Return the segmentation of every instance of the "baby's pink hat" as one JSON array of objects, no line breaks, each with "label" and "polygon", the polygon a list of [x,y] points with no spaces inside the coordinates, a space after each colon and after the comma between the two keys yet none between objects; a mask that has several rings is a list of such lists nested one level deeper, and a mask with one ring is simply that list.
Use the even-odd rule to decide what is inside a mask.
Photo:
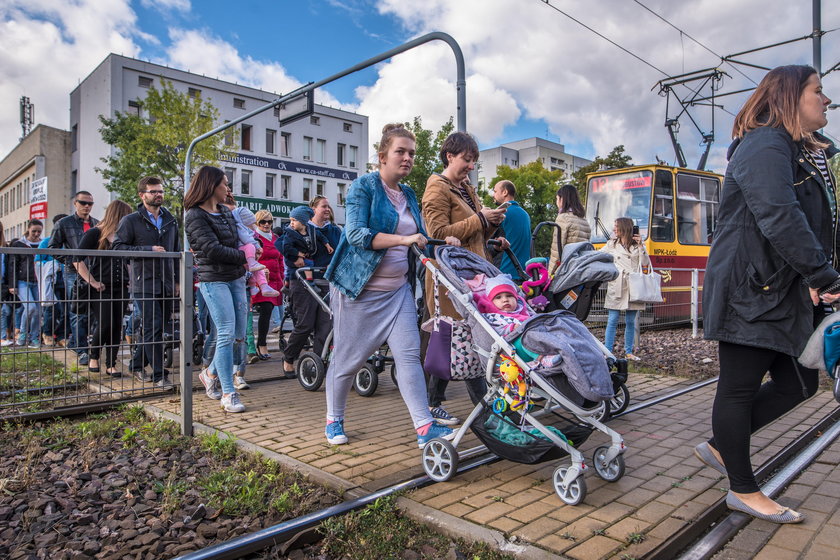
[{"label": "baby's pink hat", "polygon": [[485,290],[488,298],[492,301],[494,297],[501,293],[510,293],[516,296],[517,294],[517,290],[515,285],[512,280],[511,276],[507,274],[501,274],[489,279],[486,282]]}]

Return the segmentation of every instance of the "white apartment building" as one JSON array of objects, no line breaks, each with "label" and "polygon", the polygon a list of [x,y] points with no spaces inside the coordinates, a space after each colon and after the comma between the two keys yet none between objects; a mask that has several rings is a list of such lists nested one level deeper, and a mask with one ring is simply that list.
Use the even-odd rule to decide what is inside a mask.
[{"label": "white apartment building", "polygon": [[489,188],[488,182],[496,176],[498,166],[505,165],[514,168],[539,160],[547,170],[561,170],[568,176],[583,167],[590,164],[590,160],[566,153],[564,145],[537,137],[526,139],[508,143],[495,147],[481,150],[479,156],[480,165],[477,171],[479,186]]},{"label": "white apartment building", "polygon": [[[351,181],[364,172],[368,156],[368,118],[359,114],[315,104],[313,114],[281,127],[280,121],[285,115],[277,108],[259,114],[238,125],[238,140],[231,147],[237,154],[232,161],[221,162],[237,199],[253,209],[266,208],[277,218],[286,217],[295,206],[306,203],[317,195],[326,196],[334,209],[336,222],[344,224],[344,198]],[[178,91],[200,96],[218,108],[221,121],[231,121],[277,98],[277,94],[118,55],[111,54],[70,93],[71,171],[71,191],[86,190],[93,194],[100,212],[113,196],[106,190],[103,178],[94,168],[103,166],[101,158],[112,154],[112,148],[103,142],[100,133],[99,115],[113,116],[117,112],[140,112],[140,103],[151,87],[160,87],[161,77],[171,82]]]}]

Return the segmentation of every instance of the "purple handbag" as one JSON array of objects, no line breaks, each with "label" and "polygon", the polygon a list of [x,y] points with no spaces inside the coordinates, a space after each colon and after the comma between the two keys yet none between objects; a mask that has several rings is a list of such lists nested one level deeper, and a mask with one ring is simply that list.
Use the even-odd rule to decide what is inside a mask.
[{"label": "purple handbag", "polygon": [[449,322],[441,320],[438,324],[438,330],[432,330],[426,352],[424,362],[424,369],[426,373],[444,380],[451,380],[450,356],[451,348],[452,327]]}]

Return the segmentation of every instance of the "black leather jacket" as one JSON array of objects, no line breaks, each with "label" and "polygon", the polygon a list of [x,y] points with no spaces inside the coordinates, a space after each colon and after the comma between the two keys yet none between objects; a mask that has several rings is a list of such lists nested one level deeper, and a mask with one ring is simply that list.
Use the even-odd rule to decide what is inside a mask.
[{"label": "black leather jacket", "polygon": [[201,282],[228,282],[242,277],[245,273],[244,265],[246,261],[245,253],[238,249],[239,243],[234,217],[228,208],[218,205],[219,215],[213,215],[198,207],[190,208],[185,215],[185,228],[188,241],[195,255],[195,262]]},{"label": "black leather jacket", "polygon": [[[178,225],[173,215],[161,206],[162,225],[160,230],[152,223],[143,204],[139,204],[137,211],[124,217],[117,228],[112,246],[112,250],[125,251],[151,252],[153,246],[162,246],[166,252],[180,252],[181,246]],[[132,258],[130,262],[131,274],[130,290],[132,295],[155,295],[174,296],[174,284],[178,283],[179,268],[177,258]]]},{"label": "black leather jacket", "polygon": [[[75,212],[58,221],[54,228],[49,241],[48,247],[56,249],[77,249],[82,236],[84,234],[83,221]],[[57,258],[66,266],[72,266],[73,256],[58,256]],[[97,225],[98,221],[94,217],[89,217],[89,223],[91,228]]]}]

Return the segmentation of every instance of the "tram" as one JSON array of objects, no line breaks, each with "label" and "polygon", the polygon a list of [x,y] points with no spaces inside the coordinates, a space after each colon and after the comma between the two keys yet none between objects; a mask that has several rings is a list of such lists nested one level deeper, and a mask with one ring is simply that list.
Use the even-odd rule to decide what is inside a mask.
[{"label": "tram", "polygon": [[664,302],[653,307],[654,321],[659,324],[690,320],[692,269],[699,269],[698,285],[701,286],[717,218],[723,177],[712,172],[662,165],[642,165],[601,171],[587,175],[586,218],[592,228],[591,242],[599,249],[611,237],[614,221],[620,217],[629,217],[638,228],[655,270],[663,276],[662,289]]}]

